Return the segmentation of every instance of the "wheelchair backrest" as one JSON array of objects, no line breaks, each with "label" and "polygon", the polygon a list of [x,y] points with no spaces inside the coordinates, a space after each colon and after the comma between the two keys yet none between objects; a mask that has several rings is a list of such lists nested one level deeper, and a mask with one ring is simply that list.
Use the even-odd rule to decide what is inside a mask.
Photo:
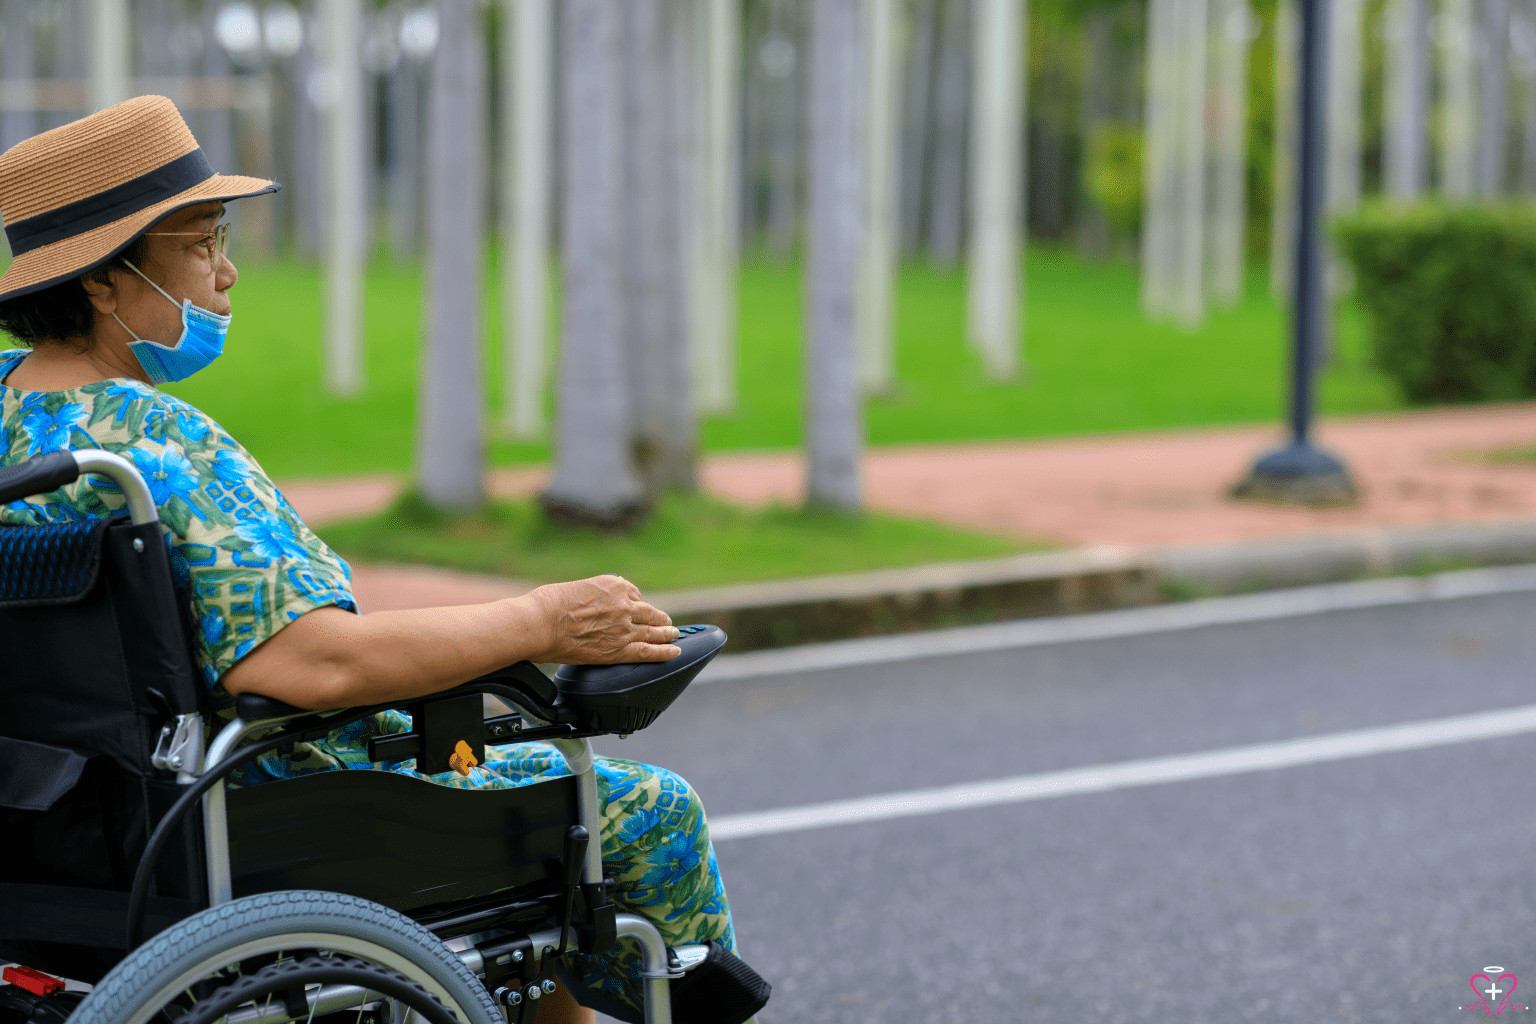
[{"label": "wheelchair backrest", "polygon": [[194,672],[181,608],[158,523],[131,525],[125,518],[35,527],[0,527],[0,737],[67,748],[89,756],[109,756],[125,772],[141,778],[164,778],[150,760],[165,710],[195,714],[204,702]]},{"label": "wheelchair backrest", "polygon": [[[8,839],[0,848],[0,881],[125,890],[151,825],[178,795],[174,773],[155,768],[151,758],[166,713],[196,713],[205,702],[194,671],[182,610],[158,522],[133,525],[125,517],[36,527],[0,526],[0,825]],[[200,833],[193,824],[163,862],[155,878],[161,895],[199,899],[201,886]]]}]

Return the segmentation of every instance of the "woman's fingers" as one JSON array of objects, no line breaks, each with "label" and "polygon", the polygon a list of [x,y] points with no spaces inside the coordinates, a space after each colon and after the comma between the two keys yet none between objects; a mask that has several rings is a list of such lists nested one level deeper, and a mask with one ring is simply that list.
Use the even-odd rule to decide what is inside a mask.
[{"label": "woman's fingers", "polygon": [[636,642],[628,645],[617,663],[652,662],[659,662],[671,660],[681,654],[680,647],[668,644],[652,644]]},{"label": "woman's fingers", "polygon": [[671,616],[643,600],[637,600],[631,610],[631,620],[638,625],[663,626],[670,627],[672,623]]},{"label": "woman's fingers", "polygon": [[665,626],[638,626],[636,632],[642,641],[657,644],[669,643],[677,639],[680,635],[680,630],[675,627],[669,625]]}]

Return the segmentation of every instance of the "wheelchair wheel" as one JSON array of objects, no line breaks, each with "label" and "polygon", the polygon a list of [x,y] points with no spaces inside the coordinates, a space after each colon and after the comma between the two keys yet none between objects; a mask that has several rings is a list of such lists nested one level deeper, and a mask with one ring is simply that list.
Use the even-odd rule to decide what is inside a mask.
[{"label": "wheelchair wheel", "polygon": [[430,1024],[503,1024],[504,1017],[481,982],[440,939],[396,912],[362,899],[329,892],[291,891],[246,897],[187,918],[144,944],[113,968],[70,1018],[70,1024],[209,1024],[236,1020],[275,1024],[289,1022],[391,1021],[394,1010],[408,1009]]}]

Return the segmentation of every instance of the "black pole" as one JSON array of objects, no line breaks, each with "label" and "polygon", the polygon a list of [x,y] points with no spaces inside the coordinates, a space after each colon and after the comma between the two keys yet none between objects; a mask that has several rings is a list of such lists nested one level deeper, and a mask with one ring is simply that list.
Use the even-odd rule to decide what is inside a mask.
[{"label": "black pole", "polygon": [[1317,345],[1322,324],[1322,256],[1317,224],[1324,210],[1326,131],[1326,18],[1325,0],[1299,0],[1301,11],[1301,43],[1302,65],[1299,83],[1299,135],[1297,216],[1294,252],[1291,387],[1291,441],[1293,446],[1309,445]]},{"label": "black pole", "polygon": [[1260,458],[1233,492],[1236,496],[1311,503],[1338,503],[1352,501],[1357,491],[1343,463],[1312,445],[1310,437],[1313,412],[1314,376],[1325,316],[1324,259],[1320,229],[1325,207],[1324,195],[1327,141],[1326,79],[1330,0],[1297,0],[1301,16],[1301,71],[1298,84],[1299,142],[1291,331],[1289,444]]}]

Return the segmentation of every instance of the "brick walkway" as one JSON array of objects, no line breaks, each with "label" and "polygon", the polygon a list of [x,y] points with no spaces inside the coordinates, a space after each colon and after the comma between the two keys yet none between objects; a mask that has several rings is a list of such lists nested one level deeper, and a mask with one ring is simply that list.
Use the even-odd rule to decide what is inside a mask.
[{"label": "brick walkway", "polygon": [[[1151,545],[1204,543],[1418,523],[1490,521],[1536,517],[1536,463],[1491,463],[1486,453],[1517,446],[1536,446],[1536,402],[1335,419],[1320,425],[1319,443],[1345,458],[1363,489],[1363,500],[1349,509],[1315,510],[1233,501],[1225,493],[1256,455],[1276,443],[1279,433],[1273,426],[1188,430],[1055,440],[879,448],[868,452],[864,467],[867,502],[874,509],[1072,546],[1092,544]],[[470,602],[523,591],[527,585],[420,569],[357,567],[358,600],[367,609]],[[710,492],[741,503],[798,502],[802,495],[802,462],[796,453],[728,453],[706,457],[701,485]],[[287,481],[282,489],[311,524],[377,509],[392,500],[400,478],[385,475],[332,481]],[[544,476],[541,467],[493,471],[489,482],[493,493],[510,496],[534,493]]]}]

